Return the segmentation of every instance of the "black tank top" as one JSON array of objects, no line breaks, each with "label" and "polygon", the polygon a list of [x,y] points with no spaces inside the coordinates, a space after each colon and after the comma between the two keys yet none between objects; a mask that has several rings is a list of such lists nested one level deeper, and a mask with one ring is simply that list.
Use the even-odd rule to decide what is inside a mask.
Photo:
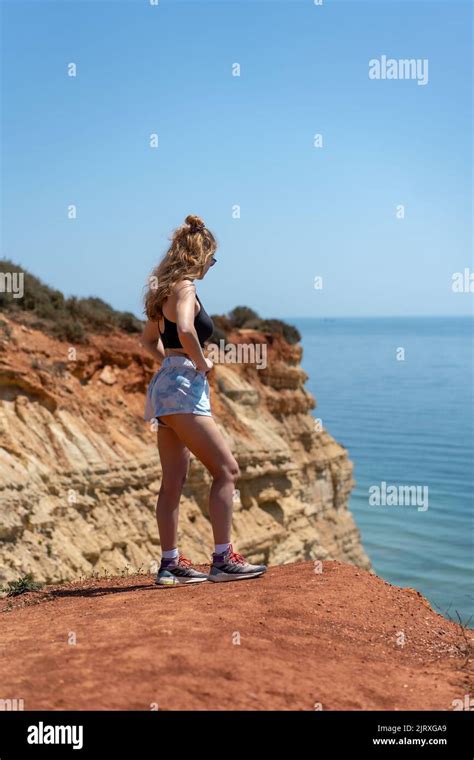
[{"label": "black tank top", "polygon": [[[196,293],[196,297],[200,305],[200,309],[194,319],[194,326],[197,333],[200,345],[203,347],[206,340],[212,335],[214,328],[213,321],[205,310],[199,298]],[[164,348],[183,348],[178,335],[176,323],[166,318],[163,313],[164,323],[164,332],[160,334]]]}]

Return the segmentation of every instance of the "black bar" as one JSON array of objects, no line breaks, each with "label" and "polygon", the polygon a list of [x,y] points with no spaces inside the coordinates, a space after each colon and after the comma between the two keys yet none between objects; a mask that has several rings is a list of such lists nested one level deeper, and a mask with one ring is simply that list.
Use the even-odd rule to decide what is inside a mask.
[{"label": "black bar", "polygon": [[[450,758],[471,760],[474,756],[472,714],[470,710],[432,712],[428,711],[389,712],[385,711],[254,711],[181,711],[158,711],[56,711],[50,712],[32,711],[0,712],[0,760],[17,760],[24,757],[96,757],[98,752],[114,753],[115,757],[131,757],[205,751],[209,754],[243,752],[251,757],[262,750],[267,758],[274,749],[281,755],[288,752],[309,755],[312,760],[343,752],[348,759],[358,752],[363,757],[398,757],[403,755],[409,758]],[[51,738],[61,741],[61,733],[56,733],[56,726],[70,727],[63,734],[71,743],[45,743]],[[44,743],[29,743],[28,738],[38,740],[42,739]],[[424,747],[414,741],[425,740]],[[385,740],[376,744],[373,740]]]}]

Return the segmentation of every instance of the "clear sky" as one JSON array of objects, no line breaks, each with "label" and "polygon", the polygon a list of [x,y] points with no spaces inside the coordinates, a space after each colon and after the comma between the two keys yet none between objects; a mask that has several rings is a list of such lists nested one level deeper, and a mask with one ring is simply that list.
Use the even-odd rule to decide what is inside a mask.
[{"label": "clear sky", "polygon": [[[2,192],[3,196],[1,255],[15,261],[67,295],[98,295],[116,308],[130,310],[142,318],[142,289],[150,270],[164,252],[171,232],[189,212],[200,215],[219,240],[218,261],[197,289],[210,313],[224,312],[238,304],[248,305],[265,317],[405,315],[455,315],[471,313],[473,294],[451,292],[451,275],[472,265],[472,67],[470,2],[326,1],[319,7],[312,0],[183,2],[178,0],[88,1],[3,0]],[[369,79],[369,60],[382,57],[428,59],[428,83],[420,86],[415,79]],[[68,219],[68,205],[77,205],[77,219]],[[158,133],[159,148],[150,148],[150,134]],[[322,134],[323,148],[314,147],[314,134]],[[398,204],[405,206],[405,219],[395,217]],[[67,76],[70,62],[77,66],[77,77]],[[232,65],[241,64],[240,77],[232,76]],[[241,206],[240,220],[231,216],[235,205]],[[322,276],[323,289],[313,287],[316,276]]]}]

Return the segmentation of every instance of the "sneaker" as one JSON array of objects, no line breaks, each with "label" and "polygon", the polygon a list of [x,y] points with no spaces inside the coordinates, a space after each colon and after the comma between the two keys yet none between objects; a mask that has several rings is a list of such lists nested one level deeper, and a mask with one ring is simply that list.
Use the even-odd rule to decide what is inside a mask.
[{"label": "sneaker", "polygon": [[157,575],[155,583],[160,586],[174,586],[184,584],[202,582],[208,580],[208,575],[193,569],[191,561],[181,555],[176,559],[162,559]]},{"label": "sneaker", "polygon": [[261,575],[266,572],[267,568],[265,565],[253,565],[247,562],[243,556],[233,551],[232,543],[225,553],[220,555],[213,553],[210,573],[208,577],[209,581],[216,582],[230,581],[253,578]]}]

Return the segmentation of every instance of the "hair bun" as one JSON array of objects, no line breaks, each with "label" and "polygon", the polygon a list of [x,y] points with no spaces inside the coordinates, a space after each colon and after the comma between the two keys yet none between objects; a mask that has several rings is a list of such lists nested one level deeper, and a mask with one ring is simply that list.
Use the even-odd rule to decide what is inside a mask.
[{"label": "hair bun", "polygon": [[185,223],[189,225],[191,232],[202,231],[205,227],[203,220],[199,217],[195,215],[188,215],[185,220]]}]

